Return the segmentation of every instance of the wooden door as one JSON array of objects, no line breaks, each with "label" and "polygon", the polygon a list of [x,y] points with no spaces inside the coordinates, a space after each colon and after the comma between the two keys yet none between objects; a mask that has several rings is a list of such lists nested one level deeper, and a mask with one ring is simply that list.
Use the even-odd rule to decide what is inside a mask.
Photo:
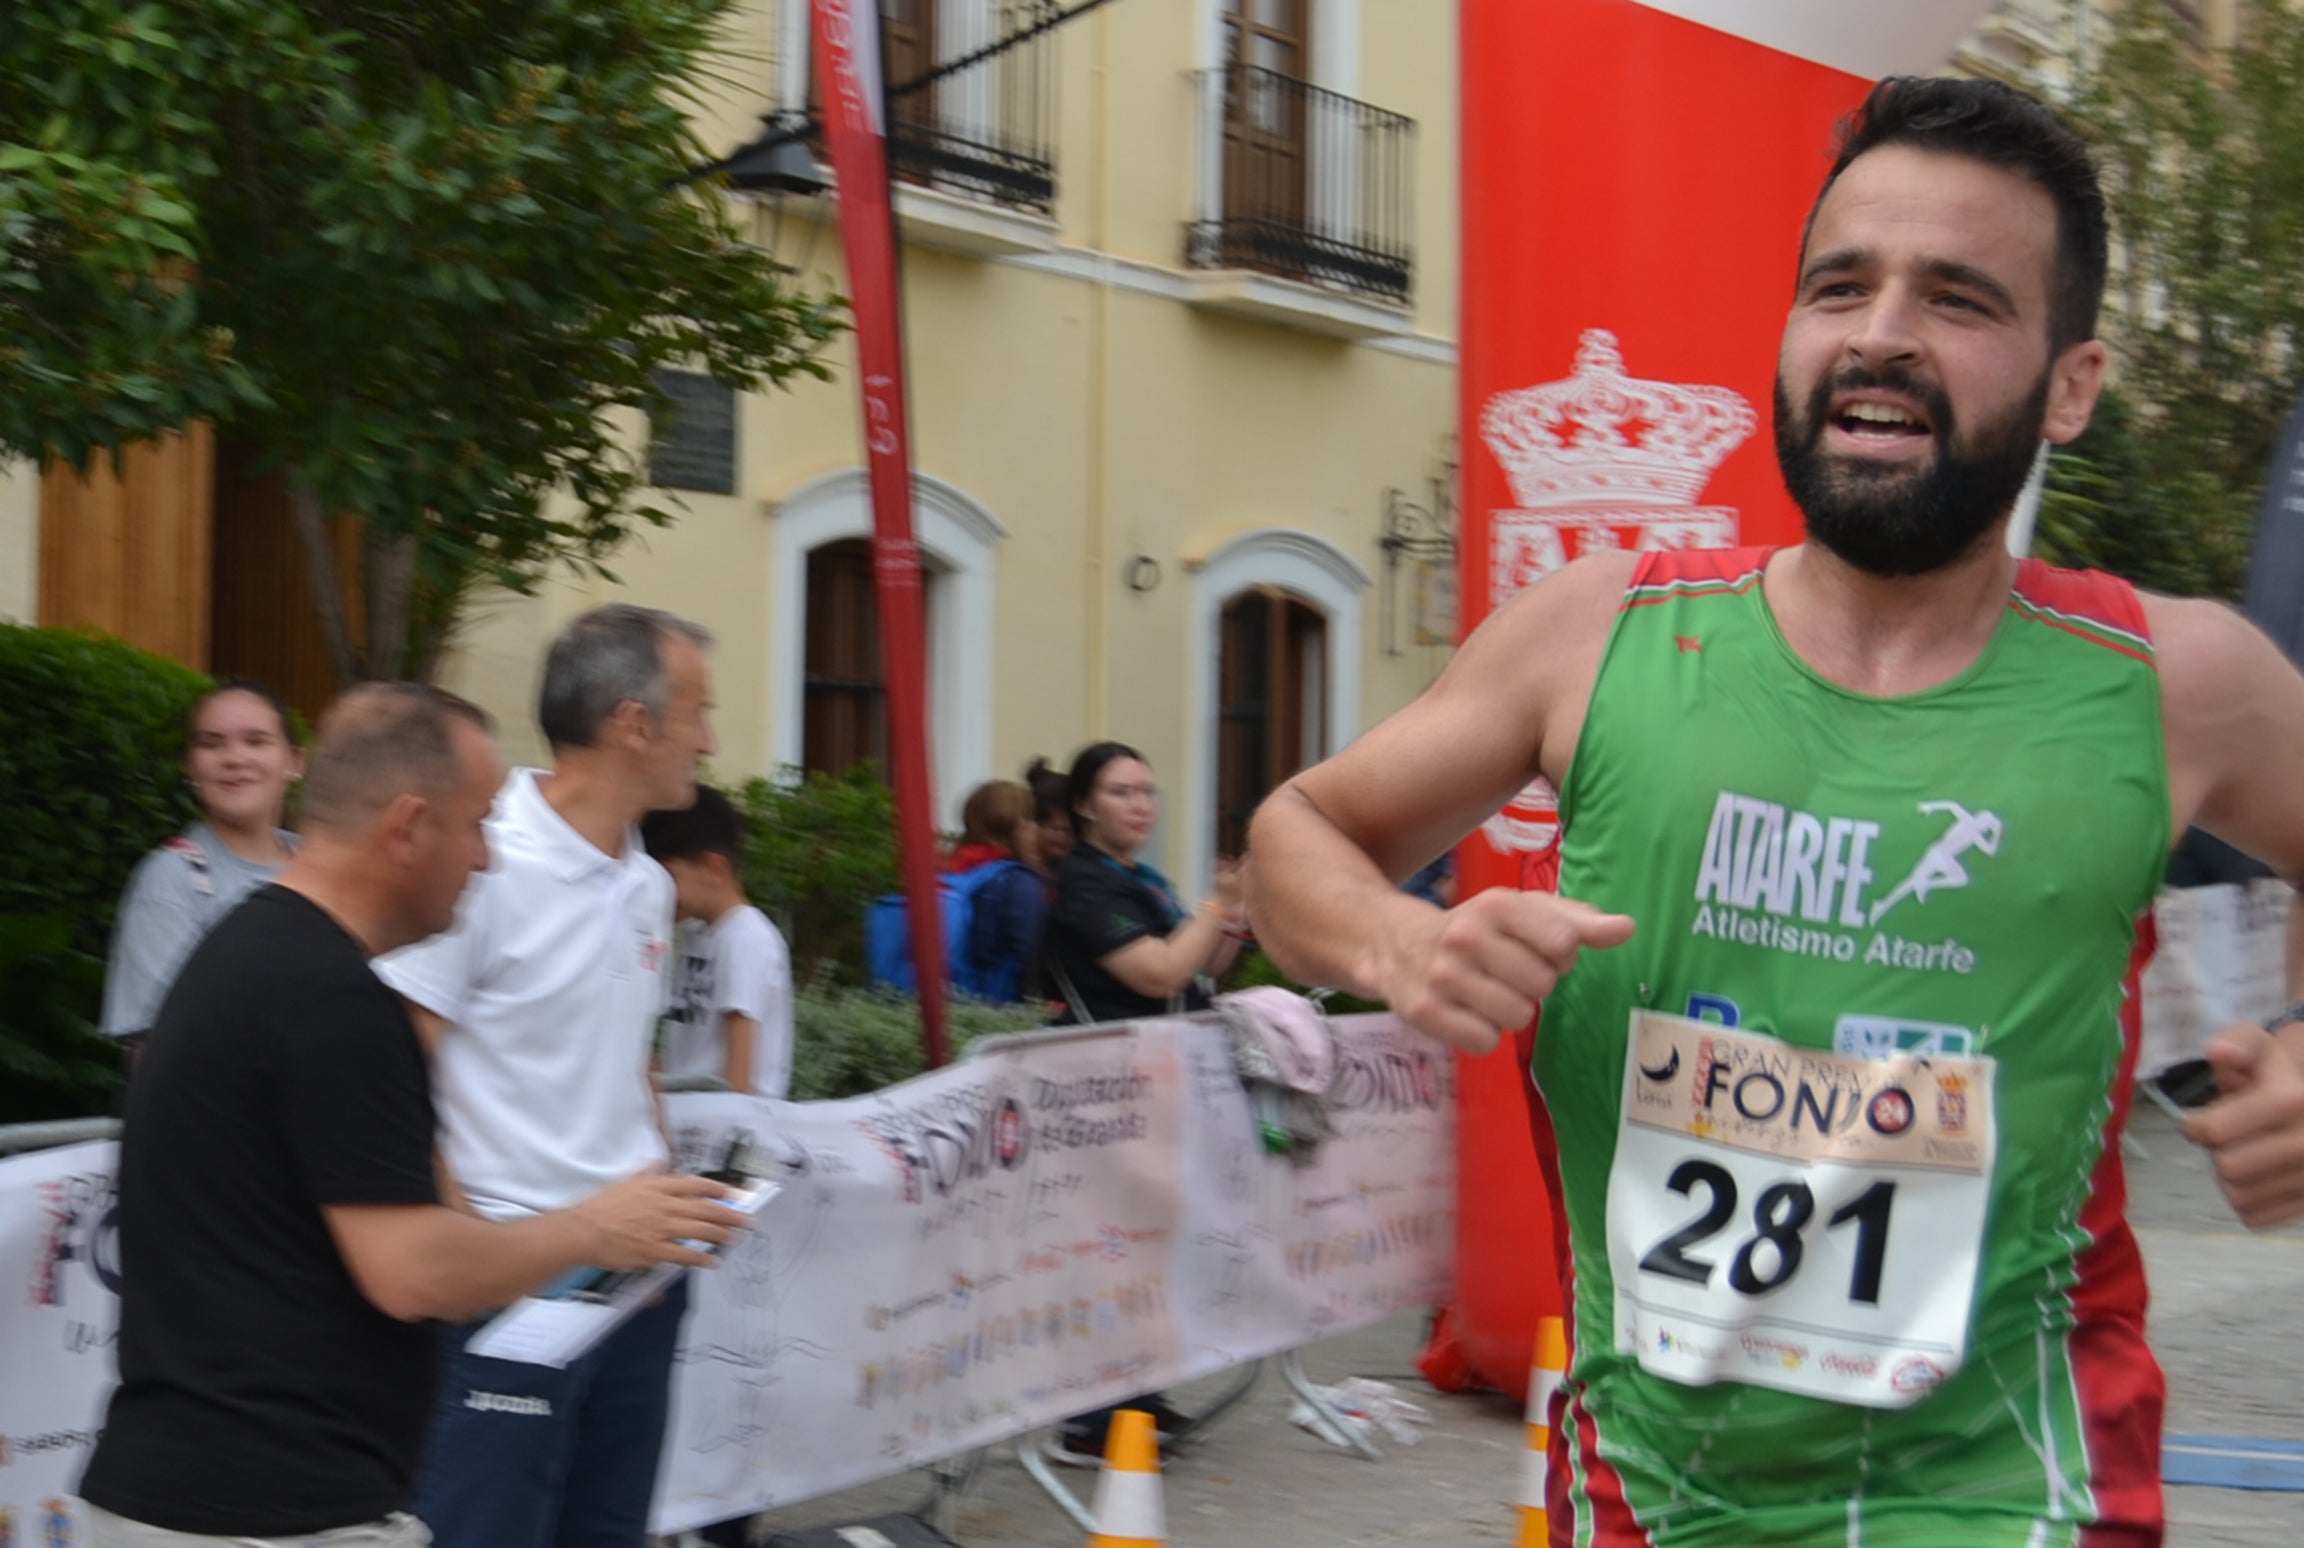
[{"label": "wooden door", "polygon": [[1225,0],[1227,83],[1224,119],[1224,210],[1227,226],[1303,228],[1306,212],[1309,46],[1309,0]]},{"label": "wooden door", "polygon": [[1282,590],[1263,586],[1240,594],[1225,604],[1220,619],[1217,806],[1214,840],[1217,853],[1237,855],[1245,849],[1247,824],[1257,805],[1280,784],[1325,754],[1327,741],[1325,623],[1323,614]]},{"label": "wooden door", "polygon": [[877,760],[885,777],[889,768],[888,714],[873,575],[873,548],[868,539],[849,539],[813,549],[807,557],[802,765],[807,772],[839,773],[865,757]]},{"label": "wooden door", "polygon": [[213,538],[212,473],[215,440],[207,424],[131,447],[117,461],[101,456],[86,477],[58,462],[45,469],[40,490],[37,618],[43,625],[96,629],[199,670],[210,670],[210,555]]},{"label": "wooden door", "polygon": [[[215,604],[212,637],[213,670],[219,675],[244,676],[267,685],[306,717],[315,719],[341,689],[321,625],[308,564],[285,485],[278,474],[256,474],[254,447],[229,441],[218,452],[215,481],[216,537],[211,580]],[[355,649],[363,647],[362,527],[355,519],[340,516],[330,524],[336,569]]]},{"label": "wooden door", "polygon": [[[937,62],[937,0],[881,0],[887,83],[893,88],[926,74]],[[933,129],[937,123],[934,85],[891,102],[890,124],[918,125]]]}]

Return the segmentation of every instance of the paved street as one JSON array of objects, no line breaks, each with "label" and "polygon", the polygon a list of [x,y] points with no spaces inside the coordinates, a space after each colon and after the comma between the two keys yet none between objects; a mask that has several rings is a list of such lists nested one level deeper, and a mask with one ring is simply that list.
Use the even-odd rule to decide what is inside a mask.
[{"label": "paved street", "polygon": [[[1362,1374],[1393,1382],[1434,1416],[1420,1444],[1371,1463],[1332,1449],[1288,1421],[1288,1391],[1273,1373],[1195,1449],[1167,1460],[1166,1495],[1170,1542],[1177,1548],[1352,1548],[1390,1543],[1478,1548],[1511,1542],[1513,1491],[1522,1436],[1520,1411],[1499,1397],[1433,1394],[1412,1371],[1421,1318],[1405,1317],[1308,1348],[1304,1362],[1316,1382]],[[2170,1378],[2171,1432],[2304,1442],[2304,1383],[2299,1382],[2297,1322],[2304,1300],[2304,1228],[2251,1237],[2224,1211],[2205,1163],[2158,1110],[2140,1110],[2134,1132],[2150,1154],[2131,1163],[2133,1207],[2154,1281],[2153,1338]],[[1004,1448],[980,1471],[956,1513],[954,1535],[970,1548],[1079,1548],[1085,1537],[1035,1486]],[[2182,1487],[2170,1490],[2170,1548],[2291,1548],[2304,1538],[2304,1494]],[[775,1531],[914,1508],[927,1496],[927,1475],[916,1474],[773,1513],[763,1522]],[[1091,1473],[1062,1471],[1084,1494],[1094,1485]],[[1185,1388],[1179,1400],[1188,1409],[1198,1389]]]}]

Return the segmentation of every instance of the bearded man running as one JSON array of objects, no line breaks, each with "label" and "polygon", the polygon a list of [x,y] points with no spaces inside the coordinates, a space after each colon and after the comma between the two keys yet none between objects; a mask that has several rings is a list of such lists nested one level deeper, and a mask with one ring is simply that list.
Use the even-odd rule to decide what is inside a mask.
[{"label": "bearded man running", "polygon": [[[2118,1144],[2137,1047],[2121,984],[2175,836],[2195,823],[2299,878],[2304,857],[2304,678],[2234,612],[2008,556],[2004,530],[2040,442],[2068,443],[2087,426],[2107,364],[2095,327],[2107,260],[2103,197],[2084,145],[2034,99],[1989,81],[1885,80],[1851,121],[1805,233],[1776,383],[1775,447],[1810,540],[1790,549],[1600,555],[1574,563],[1498,609],[1423,698],[1270,798],[1253,825],[1255,929],[1286,972],[1382,999],[1432,1036],[1477,1051],[1545,1005],[1533,1070],[1548,1114],[1537,1139],[1567,1243],[1573,1364],[1552,1413],[1553,1541],[1601,1548],[1893,1544],[1901,1548],[2136,1548],[2161,1542],[2161,1377],[2144,1343],[2142,1262],[2125,1220]],[[2241,1218],[2261,1226],[2304,1214],[2304,1025],[2226,1028],[2211,1053],[2226,1095],[2193,1121]],[[1561,896],[1489,891],[1445,912],[1393,886],[1542,774],[1561,790]]]}]

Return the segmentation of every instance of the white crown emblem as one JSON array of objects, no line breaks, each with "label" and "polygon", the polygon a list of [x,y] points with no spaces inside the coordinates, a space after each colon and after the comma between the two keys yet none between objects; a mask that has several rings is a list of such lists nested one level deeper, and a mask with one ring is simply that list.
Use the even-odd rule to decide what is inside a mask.
[{"label": "white crown emblem", "polygon": [[1737,392],[1718,386],[1686,386],[1628,378],[1615,334],[1595,327],[1582,333],[1573,376],[1565,380],[1496,394],[1482,414],[1482,436],[1506,471],[1518,507],[1531,510],[1594,504],[1654,506],[1691,506],[1717,467],[1752,434],[1758,420],[1750,404]]},{"label": "white crown emblem", "polygon": [[1489,399],[1482,416],[1482,436],[1506,472],[1517,508],[1491,512],[1491,605],[1499,606],[1514,593],[1583,554],[1612,549],[1659,550],[1732,546],[1741,526],[1736,508],[1693,503],[1717,467],[1750,436],[1758,421],[1749,403],[1730,388],[1634,380],[1626,375],[1616,336],[1605,329],[1583,332],[1574,374],[1565,380],[1499,393]]}]

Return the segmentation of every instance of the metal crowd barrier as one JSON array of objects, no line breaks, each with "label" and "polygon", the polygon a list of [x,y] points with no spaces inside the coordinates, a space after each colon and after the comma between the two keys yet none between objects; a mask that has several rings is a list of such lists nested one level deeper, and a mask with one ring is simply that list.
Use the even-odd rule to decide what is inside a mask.
[{"label": "metal crowd barrier", "polygon": [[[1016,1459],[1043,1492],[1083,1531],[1094,1534],[1098,1529],[1092,1510],[1057,1475],[1052,1464],[1052,1429],[1042,1429],[1015,1439]],[[1371,1460],[1383,1460],[1384,1453],[1325,1399],[1303,1370],[1299,1351],[1291,1349],[1274,1358],[1288,1387],[1325,1422],[1329,1434],[1344,1437],[1348,1448]],[[988,1036],[971,1043],[961,1056],[966,1060],[1007,1051],[1062,1043],[1133,1035],[1130,1022],[1069,1026]],[[1249,1394],[1261,1376],[1266,1360],[1248,1362],[1234,1381],[1172,1438],[1169,1445],[1179,1449],[1193,1442]],[[953,1473],[938,1468],[935,1489],[922,1514],[933,1511],[935,1526],[949,1535],[958,1500],[979,1468],[985,1451],[972,1454]],[[1223,1019],[1212,1012],[1164,1017],[1160,1020],[1218,1024]]]},{"label": "metal crowd barrier", "polygon": [[121,1124],[119,1119],[106,1116],[4,1125],[0,1125],[0,1156],[26,1153],[78,1143],[115,1139],[119,1136]]}]

